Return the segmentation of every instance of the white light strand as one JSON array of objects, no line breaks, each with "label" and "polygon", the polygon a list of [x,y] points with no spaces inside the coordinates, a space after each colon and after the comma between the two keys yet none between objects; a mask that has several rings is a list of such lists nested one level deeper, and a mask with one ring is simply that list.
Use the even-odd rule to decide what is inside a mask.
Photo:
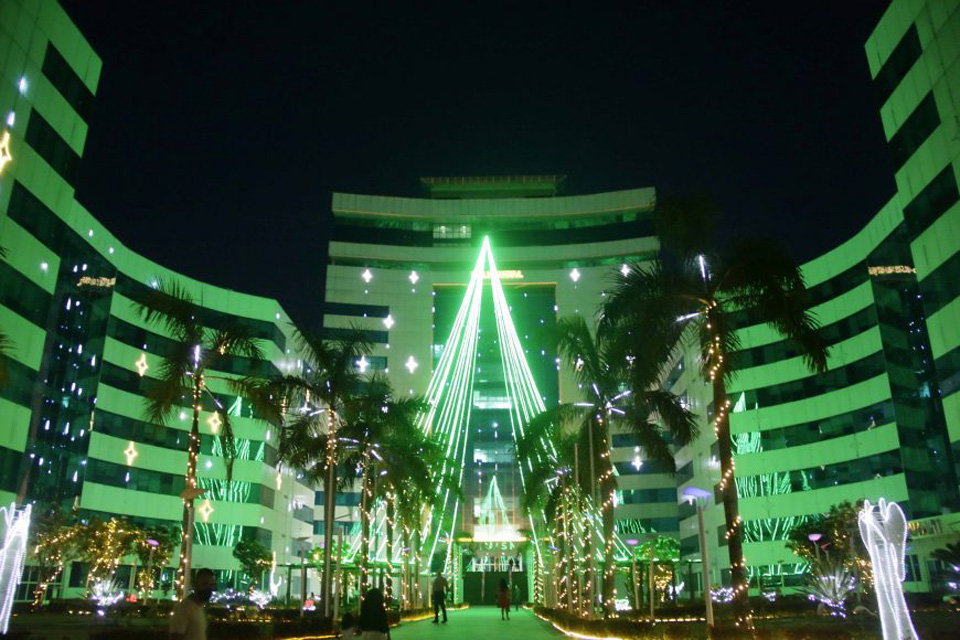
[{"label": "white light strand", "polygon": [[3,532],[3,545],[0,549],[0,634],[7,634],[14,596],[22,574],[29,533],[32,506],[28,505],[21,510],[17,510],[15,503],[11,503],[8,508],[0,508],[2,514]]}]

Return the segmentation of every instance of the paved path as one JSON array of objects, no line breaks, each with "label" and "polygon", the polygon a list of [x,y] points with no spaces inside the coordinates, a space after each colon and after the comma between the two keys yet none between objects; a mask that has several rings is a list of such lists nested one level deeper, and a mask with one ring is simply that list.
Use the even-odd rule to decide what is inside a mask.
[{"label": "paved path", "polygon": [[436,625],[429,620],[403,624],[391,631],[393,640],[418,640],[422,639],[445,640],[558,640],[565,637],[548,624],[534,616],[532,612],[527,610],[511,611],[511,620],[502,622],[498,608],[478,606],[461,611],[449,611],[449,623]]}]

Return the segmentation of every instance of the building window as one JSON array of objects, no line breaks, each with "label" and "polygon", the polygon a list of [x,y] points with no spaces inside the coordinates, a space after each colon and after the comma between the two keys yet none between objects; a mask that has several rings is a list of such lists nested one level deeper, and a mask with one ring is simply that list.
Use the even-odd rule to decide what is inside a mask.
[{"label": "building window", "polygon": [[922,54],[922,48],[915,25],[912,24],[879,71],[874,79],[874,84],[877,90],[879,102],[882,106],[892,94],[902,80]]},{"label": "building window", "polygon": [[93,102],[94,95],[87,87],[61,54],[52,44],[48,44],[42,67],[42,72],[56,89],[74,109],[83,120],[88,120]]},{"label": "building window", "polygon": [[471,225],[461,224],[441,224],[433,226],[433,238],[436,240],[447,240],[470,239],[472,236],[472,230]]},{"label": "building window", "polygon": [[940,217],[945,212],[960,199],[957,183],[952,164],[948,163],[944,169],[923,188],[904,209],[904,215],[909,231],[910,242],[912,242]]},{"label": "building window", "polygon": [[79,166],[80,157],[41,115],[36,110],[32,110],[30,116],[25,137],[26,142],[70,185],[75,185],[76,178]]},{"label": "building window", "polygon": [[937,109],[935,99],[931,91],[903,123],[895,135],[890,138],[889,145],[893,156],[895,172],[899,170],[919,148],[939,125],[941,121]]}]

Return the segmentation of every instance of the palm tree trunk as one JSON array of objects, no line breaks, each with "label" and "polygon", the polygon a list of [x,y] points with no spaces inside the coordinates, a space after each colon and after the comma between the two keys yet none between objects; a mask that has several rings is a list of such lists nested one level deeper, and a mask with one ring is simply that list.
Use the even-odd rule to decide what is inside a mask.
[{"label": "palm tree trunk", "polygon": [[370,491],[368,479],[368,463],[365,460],[361,476],[361,506],[360,510],[361,524],[361,540],[358,564],[360,580],[360,592],[361,596],[365,593],[368,587],[369,541],[370,518],[369,509],[369,495]]},{"label": "palm tree trunk", "polygon": [[[194,497],[188,497],[183,500],[183,514],[180,563],[178,571],[178,582],[177,595],[178,599],[182,599],[189,593],[191,578],[192,551],[194,512]],[[193,412],[191,429],[188,440],[188,461],[185,485],[185,489],[195,489],[197,485],[196,478],[197,459],[200,446],[200,435],[199,430],[202,376],[195,374],[193,393]]]},{"label": "palm tree trunk", "polygon": [[743,556],[741,523],[732,449],[729,414],[729,403],[722,375],[717,374],[713,382],[714,413],[722,477],[720,485],[723,501],[726,529],[727,543],[731,573],[731,585],[734,591],[734,611],[738,621],[746,622],[749,626],[750,612],[746,574]]},{"label": "palm tree trunk", "polygon": [[393,537],[394,531],[393,520],[396,516],[396,511],[394,503],[395,495],[389,491],[386,495],[385,515],[386,519],[386,557],[385,594],[388,604],[393,596],[393,566],[392,562],[393,550]]},{"label": "palm tree trunk", "polygon": [[334,422],[331,421],[327,439],[327,454],[326,461],[327,467],[324,479],[325,498],[324,503],[324,569],[321,584],[321,598],[324,604],[324,614],[327,618],[332,615],[332,586],[333,578],[332,574],[333,532],[335,520],[336,492],[336,434],[333,428]]},{"label": "palm tree trunk", "polygon": [[[607,497],[604,502],[602,517],[604,534],[604,568],[602,590],[602,596],[604,617],[608,618],[614,615],[615,577],[615,568],[613,555],[615,523],[613,501],[613,494],[614,488],[608,479],[603,484],[601,490]],[[614,476],[610,470],[610,480]],[[610,458],[605,458],[608,462]]]}]

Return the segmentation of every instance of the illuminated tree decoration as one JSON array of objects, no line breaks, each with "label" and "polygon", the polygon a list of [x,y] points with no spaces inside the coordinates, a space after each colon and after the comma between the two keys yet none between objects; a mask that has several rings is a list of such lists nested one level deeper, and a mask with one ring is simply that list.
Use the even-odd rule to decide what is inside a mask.
[{"label": "illuminated tree decoration", "polygon": [[147,361],[146,354],[142,352],[139,359],[135,362],[140,377],[144,376],[149,368]]},{"label": "illuminated tree decoration", "polygon": [[9,507],[0,509],[2,515],[3,535],[3,545],[0,549],[0,634],[7,634],[14,596],[22,574],[23,570],[29,532],[32,508],[29,504],[21,510],[17,510],[15,503],[11,503]]},{"label": "illuminated tree decoration", "polygon": [[7,164],[13,160],[13,157],[10,150],[10,133],[7,129],[0,138],[0,173],[1,175]]},{"label": "illuminated tree decoration", "polygon": [[870,556],[873,568],[878,605],[884,640],[918,640],[904,597],[902,582],[905,578],[905,558],[907,530],[906,519],[899,505],[881,498],[875,507],[866,499],[858,521],[861,536]]},{"label": "illuminated tree decoration", "polygon": [[103,580],[94,585],[92,592],[91,599],[95,601],[98,606],[106,608],[111,606],[122,600],[124,595],[122,590],[117,582],[113,580]]},{"label": "illuminated tree decoration", "polygon": [[126,464],[131,467],[134,463],[135,459],[139,454],[135,446],[134,441],[130,441],[127,448],[123,452],[126,457]]}]

